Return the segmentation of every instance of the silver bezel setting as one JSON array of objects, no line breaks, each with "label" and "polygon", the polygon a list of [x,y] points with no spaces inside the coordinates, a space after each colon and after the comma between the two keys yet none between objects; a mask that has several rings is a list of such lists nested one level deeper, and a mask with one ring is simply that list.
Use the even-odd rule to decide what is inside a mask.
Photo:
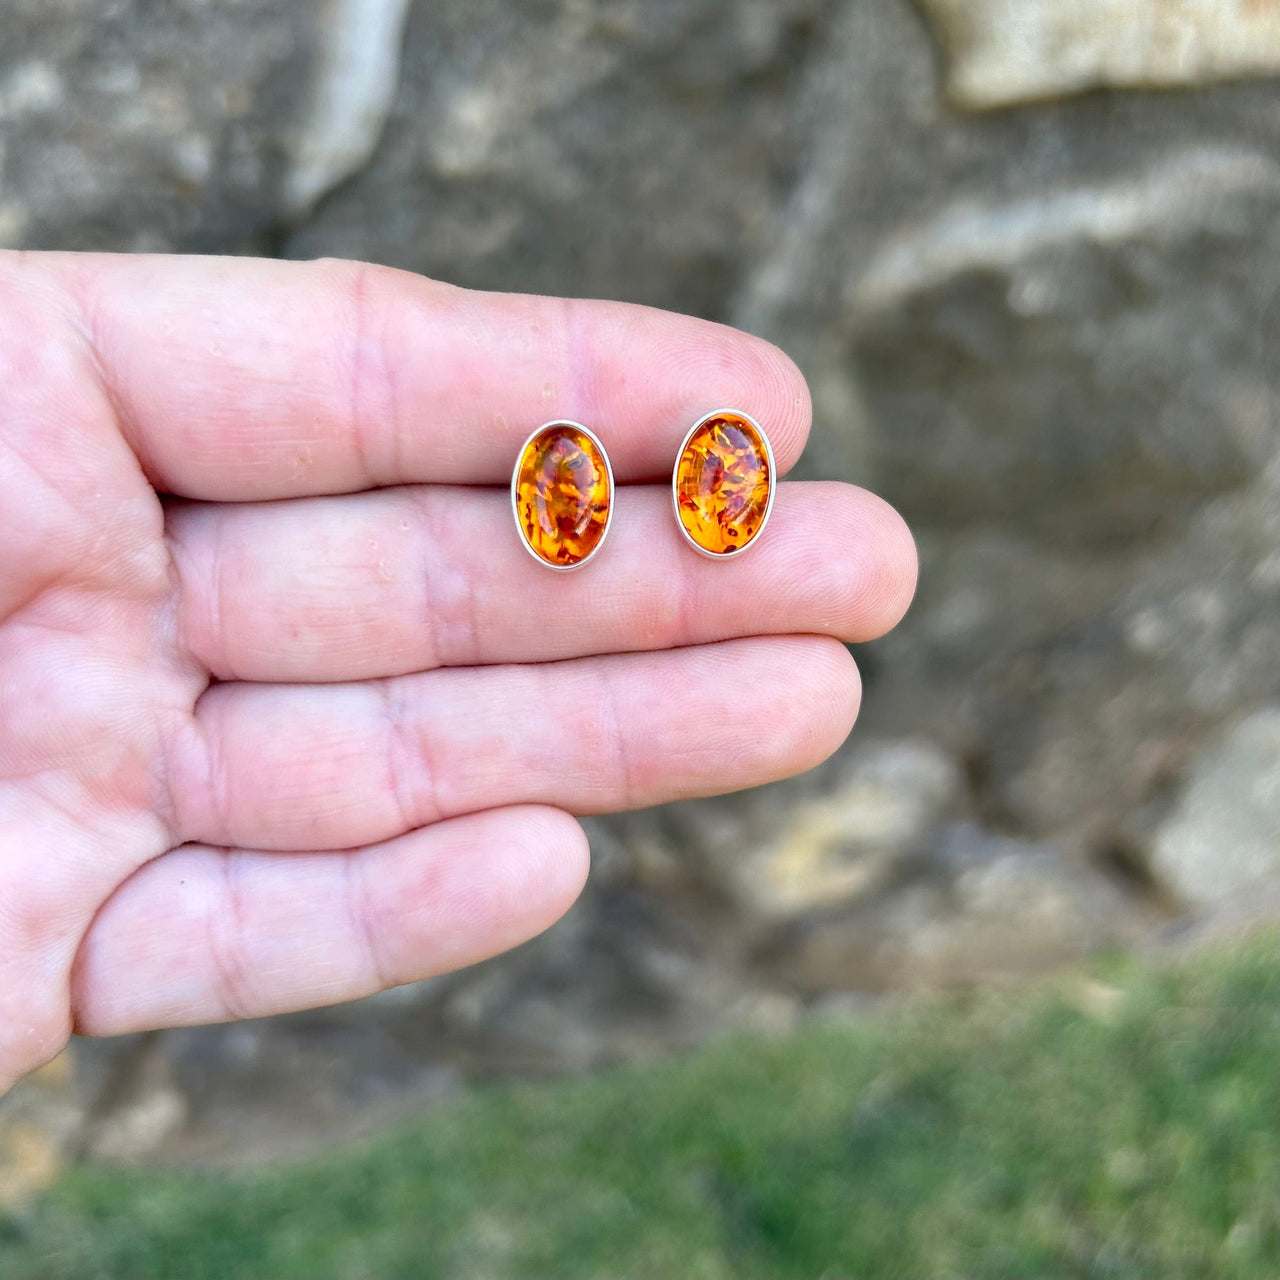
[{"label": "silver bezel setting", "polygon": [[[607,539],[613,520],[615,508],[615,491],[614,478],[608,453],[598,436],[583,424],[570,419],[552,419],[542,424],[528,436],[518,450],[510,486],[511,508],[520,543],[529,555],[542,567],[558,573],[569,573],[583,568],[595,558]],[[609,508],[604,527],[595,546],[582,560],[570,565],[551,564],[535,551],[525,534],[518,510],[517,494],[520,471],[525,454],[529,447],[541,434],[553,427],[568,427],[580,432],[593,442],[603,460],[608,483]]]},{"label": "silver bezel setting", "polygon": [[[776,465],[771,443],[765,430],[753,416],[735,408],[726,407],[717,409],[705,414],[694,423],[684,437],[677,452],[672,474],[671,487],[673,513],[678,530],[688,545],[701,556],[720,563],[737,561],[755,547],[763,535],[773,509],[778,480]],[[719,553],[707,550],[698,544],[685,527],[680,515],[678,489],[678,481],[681,459],[690,441],[700,428],[709,421],[720,416],[738,417],[751,424],[762,442],[769,471],[769,492],[763,518],[753,537],[741,548],[731,553]]]}]

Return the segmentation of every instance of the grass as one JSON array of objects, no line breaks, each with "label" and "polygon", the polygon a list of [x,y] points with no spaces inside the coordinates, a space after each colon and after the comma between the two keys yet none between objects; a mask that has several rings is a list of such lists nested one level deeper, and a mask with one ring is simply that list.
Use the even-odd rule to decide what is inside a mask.
[{"label": "grass", "polygon": [[1028,992],[917,1000],[854,1024],[811,1024],[786,1040],[736,1035],[679,1060],[620,1069],[591,1078],[483,1087],[376,1140],[287,1167],[222,1174],[75,1168],[31,1211],[0,1223],[0,1277],[85,1277],[850,1276],[883,1277],[1275,1277],[1280,1267],[1276,1214],[1280,1183],[1280,969],[1274,932],[1229,949],[1160,968],[1118,959]]}]

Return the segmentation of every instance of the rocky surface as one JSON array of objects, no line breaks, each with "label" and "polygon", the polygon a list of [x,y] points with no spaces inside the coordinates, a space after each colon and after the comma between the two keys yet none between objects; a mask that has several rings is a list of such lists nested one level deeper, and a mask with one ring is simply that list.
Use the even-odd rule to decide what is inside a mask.
[{"label": "rocky surface", "polygon": [[1280,706],[1270,706],[1252,714],[1203,747],[1190,762],[1184,787],[1168,817],[1156,829],[1147,847],[1151,874],[1186,903],[1199,904],[1217,901],[1280,876]]},{"label": "rocky surface", "polygon": [[884,991],[997,982],[1044,971],[1083,957],[1101,945],[1131,941],[1158,917],[1135,909],[1120,886],[1061,847],[1003,837],[972,823],[946,827],[931,847],[929,858],[894,888],[846,916],[809,916],[777,947],[783,974],[790,983],[809,994],[842,989],[856,973],[858,988]]},{"label": "rocky surface", "polygon": [[1273,0],[1017,0],[922,0],[947,53],[949,93],[958,104],[982,109],[1104,86],[1161,86],[1201,84],[1217,79],[1280,74],[1280,9]]},{"label": "rocky surface", "polygon": [[897,633],[859,652],[867,689],[861,729],[837,760],[790,784],[590,824],[596,866],[584,901],[546,937],[480,968],[342,1009],[81,1047],[0,1111],[0,1199],[19,1200],[65,1153],[269,1156],[436,1095],[475,1073],[572,1069],[685,1043],[733,1020],[784,1028],[807,1010],[851,1005],[903,987],[1012,979],[1178,923],[1187,908],[1276,901],[1275,724],[1280,648],[1280,104],[1272,0],[1019,5],[923,0],[674,0],[664,3],[485,0],[242,0],[220,5],[112,0],[18,0],[0,11],[0,244],[348,256],[384,261],[472,286],[620,297],[704,314],[765,333],[797,357],[815,391],[816,429],[801,472],[858,480],[894,500],[917,530],[923,569],[918,603]]}]

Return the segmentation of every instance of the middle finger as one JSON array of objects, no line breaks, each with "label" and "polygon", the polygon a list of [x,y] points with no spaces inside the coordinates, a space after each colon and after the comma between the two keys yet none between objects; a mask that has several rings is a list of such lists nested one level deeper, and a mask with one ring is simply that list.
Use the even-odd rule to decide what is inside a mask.
[{"label": "middle finger", "polygon": [[753,634],[818,633],[853,642],[874,638],[893,626],[906,608],[915,582],[915,553],[910,533],[893,508],[864,490],[833,482],[783,482],[767,533],[744,560],[719,564],[692,553],[676,530],[667,487],[621,488],[608,543],[590,565],[567,575],[537,565],[521,546],[505,492],[423,485],[354,495],[251,504],[178,503],[168,508],[167,525],[179,579],[181,636],[188,652],[219,680],[310,683],[387,677],[444,666],[543,661],[614,652],[670,648]]}]

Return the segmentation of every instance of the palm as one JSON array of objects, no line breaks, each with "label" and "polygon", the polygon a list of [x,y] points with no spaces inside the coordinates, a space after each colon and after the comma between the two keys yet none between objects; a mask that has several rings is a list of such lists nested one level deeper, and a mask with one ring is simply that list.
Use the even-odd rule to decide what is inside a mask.
[{"label": "palm", "polygon": [[[915,581],[910,537],[884,504],[844,485],[784,485],[767,542],[743,564],[709,565],[681,546],[659,481],[686,426],[710,406],[739,403],[766,422],[784,468],[801,450],[808,402],[795,370],[764,343],[700,322],[624,306],[466,294],[394,273],[343,265],[12,256],[0,263],[0,928],[0,1089],[59,1050],[72,1030],[105,1033],[268,1013],[351,997],[481,959],[546,928],[575,897],[586,871],[586,844],[570,813],[600,812],[759,783],[810,766],[839,744],[856,712],[857,675],[838,639],[864,639],[893,625]],[[608,550],[580,575],[546,574],[519,548],[501,484],[527,431],[555,415],[596,424],[624,488]]]}]

